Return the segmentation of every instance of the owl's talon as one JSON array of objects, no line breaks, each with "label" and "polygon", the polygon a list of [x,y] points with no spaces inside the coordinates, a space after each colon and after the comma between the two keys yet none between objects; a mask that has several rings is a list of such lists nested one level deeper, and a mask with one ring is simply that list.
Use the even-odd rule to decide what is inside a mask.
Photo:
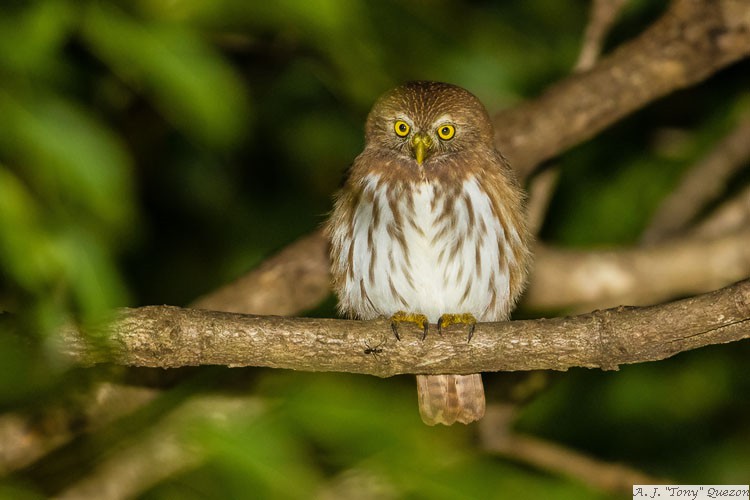
[{"label": "owl's talon", "polygon": [[391,321],[391,328],[394,335],[398,341],[400,341],[400,337],[398,332],[397,323],[392,318]]},{"label": "owl's talon", "polygon": [[453,324],[465,324],[470,326],[467,338],[467,342],[470,342],[475,332],[477,320],[472,314],[468,313],[462,314],[443,314],[438,320],[437,324],[439,333],[442,333],[443,327],[447,327]]},{"label": "owl's talon", "polygon": [[476,321],[471,325],[467,339],[467,343],[469,343],[471,340],[474,334],[476,327]]},{"label": "owl's talon", "polygon": [[398,332],[398,325],[401,323],[412,323],[422,328],[423,332],[421,338],[422,341],[426,338],[428,331],[429,323],[427,318],[424,314],[411,313],[407,313],[403,311],[399,311],[391,316],[391,328],[397,340],[400,340],[400,336]]}]

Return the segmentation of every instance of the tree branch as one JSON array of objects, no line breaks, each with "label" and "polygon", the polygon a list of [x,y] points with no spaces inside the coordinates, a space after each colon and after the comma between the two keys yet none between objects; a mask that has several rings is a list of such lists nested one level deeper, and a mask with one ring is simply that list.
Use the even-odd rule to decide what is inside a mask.
[{"label": "tree branch", "polygon": [[218,395],[202,395],[186,402],[159,421],[137,440],[126,443],[102,457],[88,475],[54,497],[60,500],[85,500],[95,498],[99,500],[115,500],[132,498],[169,477],[199,465],[207,459],[208,453],[197,441],[186,438],[197,427],[208,424],[225,425],[228,420],[239,419],[250,421],[257,419],[265,409],[265,404],[258,398],[236,398]]},{"label": "tree branch", "polygon": [[122,416],[130,413],[150,402],[156,397],[157,391],[149,388],[128,386],[104,382],[99,384],[87,395],[81,398],[82,402],[78,405],[64,404],[45,405],[42,414],[30,414],[20,411],[0,415],[0,476],[29,465],[51,451],[68,442],[78,433],[97,430]]},{"label": "tree branch", "polygon": [[[591,69],[599,59],[605,38],[627,0],[592,0],[589,17],[578,59],[573,70],[579,73]],[[532,176],[528,184],[528,192],[527,213],[530,233],[537,236],[541,230],[548,211],[548,207],[558,183],[560,170],[559,165],[555,165]]]},{"label": "tree branch", "polygon": [[550,441],[519,433],[511,428],[519,412],[515,404],[491,404],[487,406],[485,417],[478,424],[480,445],[485,451],[498,454],[511,459],[551,473],[576,479],[592,488],[612,493],[624,494],[630,491],[633,484],[671,484],[671,479],[654,477],[624,464],[611,463]]},{"label": "tree branch", "polygon": [[705,205],[720,195],[733,175],[750,160],[750,116],[747,116],[700,161],[689,170],[675,190],[664,200],[643,235],[643,242],[652,243],[672,236],[688,225],[698,214]]},{"label": "tree branch", "polygon": [[722,68],[750,54],[750,3],[743,0],[674,0],[664,15],[634,40],[621,46],[586,73],[571,76],[552,86],[541,96],[495,115],[495,142],[521,176],[525,177],[538,165],[574,145],[589,139],[610,125],[649,103],[674,91],[700,82]]},{"label": "tree branch", "polygon": [[[570,250],[541,246],[537,248],[529,288],[523,300],[525,307],[537,310],[561,309],[569,307],[586,308],[615,306],[623,303],[636,304],[654,303],[678,296],[705,292],[750,276],[750,231],[746,231],[720,236],[715,239],[689,238],[674,240],[647,248],[630,248],[610,250]],[[193,307],[229,312],[278,315],[295,314],[313,307],[330,294],[328,267],[327,243],[320,230],[297,241],[247,275],[196,302]],[[293,291],[296,282],[304,282],[303,291]],[[273,285],[268,282],[269,275],[276,280]]]},{"label": "tree branch", "polygon": [[312,308],[319,304],[330,292],[329,264],[327,242],[321,229],[301,238],[264,262],[259,266],[235,281],[197,299],[190,306],[202,309],[259,314],[292,315]]},{"label": "tree branch", "polygon": [[526,463],[538,469],[548,471],[552,473],[576,479],[591,487],[604,491],[621,495],[632,490],[633,484],[671,484],[668,480],[656,478],[622,464],[601,461],[574,450],[535,437],[513,432],[484,444],[486,451],[499,454],[522,463]]},{"label": "tree branch", "polygon": [[558,183],[560,171],[559,167],[556,166],[545,170],[532,177],[528,186],[527,218],[530,232],[534,235],[538,235],[542,228],[548,211],[548,208]]},{"label": "tree branch", "polygon": [[[526,177],[538,164],[591,137],[628,114],[673,91],[700,82],[722,68],[750,54],[750,3],[743,0],[674,0],[664,15],[642,34],[604,58],[589,71],[571,76],[552,86],[541,96],[495,115],[495,142],[521,176]],[[192,306],[207,309],[263,314],[292,314],[314,307],[329,294],[326,243],[320,231],[316,231],[294,243],[257,269],[233,283],[199,299]]]},{"label": "tree branch", "polygon": [[470,343],[464,333],[431,334],[422,342],[417,333],[403,332],[401,342],[394,339],[387,319],[366,321],[256,316],[158,306],[120,310],[114,321],[96,331],[94,338],[110,338],[108,350],[97,346],[71,326],[61,332],[61,351],[80,363],[114,362],[132,366],[171,367],[205,365],[258,366],[313,371],[336,371],[369,374],[383,377],[411,373],[465,373],[545,369],[564,370],[573,367],[617,369],[618,365],[664,359],[681,352],[713,344],[725,343],[750,337],[750,279],[718,291],[664,305],[638,308],[621,307],[572,317],[479,324]]},{"label": "tree branch", "polygon": [[[647,308],[641,317],[630,310],[599,312],[574,318],[480,325],[473,343],[466,345],[462,335],[431,335],[423,344],[410,335],[396,343],[385,323],[243,317],[236,315],[156,307],[121,311],[116,322],[100,332],[112,340],[113,352],[97,347],[72,328],[62,335],[63,350],[82,363],[113,360],[130,365],[161,366],[208,363],[290,367],[315,370],[353,367],[352,371],[383,376],[411,371],[463,371],[468,354],[483,353],[478,365],[493,369],[566,368],[570,366],[600,366],[612,368],[615,364],[667,357],[677,352],[710,344],[747,338],[748,292],[746,282],[716,294],[716,304],[703,311],[699,310],[707,296],[660,307],[673,307],[684,302],[686,310],[673,310],[675,324],[647,323],[673,317],[658,315],[658,308]],[[524,177],[542,161],[590,137],[627,114],[672,91],[700,81],[750,52],[750,7],[745,0],[675,0],[666,15],[643,34],[586,73],[565,79],[536,100],[496,115],[497,143]],[[329,294],[326,243],[320,232],[315,232],[292,245],[237,282],[196,300],[195,307],[261,314],[295,314],[315,306]],[[365,355],[366,343],[378,348]],[[735,298],[734,308],[725,294]],[[735,312],[726,316],[723,307]],[[499,363],[508,355],[509,363]]]},{"label": "tree branch", "polygon": [[695,227],[691,229],[690,234],[696,237],[705,238],[714,238],[742,228],[750,227],[750,185],[748,185],[733,197],[722,204],[706,217],[698,223]]},{"label": "tree branch", "polygon": [[628,0],[592,0],[589,15],[589,21],[585,29],[583,42],[575,68],[576,71],[584,71],[592,68],[600,56],[605,39],[607,35],[622,9]]},{"label": "tree branch", "polygon": [[670,241],[651,247],[639,247],[610,250],[565,250],[541,246],[536,249],[535,264],[529,287],[523,300],[526,307],[537,309],[558,309],[572,307],[587,310],[596,307],[610,307],[621,304],[653,304],[676,296],[702,293],[750,276],[750,230],[746,229],[737,233],[721,236],[711,240],[688,238]]}]

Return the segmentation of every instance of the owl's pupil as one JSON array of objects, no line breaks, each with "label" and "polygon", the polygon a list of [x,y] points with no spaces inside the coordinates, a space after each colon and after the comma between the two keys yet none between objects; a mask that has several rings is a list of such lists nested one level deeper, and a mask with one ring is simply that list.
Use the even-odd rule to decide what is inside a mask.
[{"label": "owl's pupil", "polygon": [[442,129],[442,133],[443,135],[447,135],[451,132],[450,131],[448,127],[443,127]]},{"label": "owl's pupil", "polygon": [[403,123],[399,125],[399,131],[403,133],[405,133],[407,130],[407,126]]}]

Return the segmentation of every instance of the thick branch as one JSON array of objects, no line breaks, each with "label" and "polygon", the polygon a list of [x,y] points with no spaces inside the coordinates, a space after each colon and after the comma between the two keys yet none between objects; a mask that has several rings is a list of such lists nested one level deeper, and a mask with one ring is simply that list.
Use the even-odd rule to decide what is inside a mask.
[{"label": "thick branch", "polygon": [[567,250],[539,247],[536,251],[536,261],[529,288],[524,299],[527,307],[539,309],[609,307],[621,304],[642,304],[655,303],[677,296],[701,293],[750,276],[750,230],[746,230],[711,240],[695,238],[672,241],[657,246],[610,250]]},{"label": "thick branch", "polygon": [[[454,369],[449,361],[477,348],[484,354],[479,364],[495,369],[523,369],[527,365],[564,369],[570,366],[614,366],[618,361],[604,355],[591,357],[592,363],[571,353],[576,349],[619,346],[617,339],[610,339],[613,312],[536,323],[517,322],[501,325],[481,325],[474,341],[469,346],[453,337],[432,335],[422,344],[409,337],[397,344],[384,324],[326,321],[318,325],[301,320],[291,320],[280,326],[275,318],[249,318],[173,308],[146,308],[122,311],[117,322],[105,331],[117,347],[111,354],[95,348],[70,329],[64,338],[65,348],[78,361],[96,362],[114,358],[125,364],[152,366],[177,366],[202,363],[251,364],[315,370],[339,369],[337,355],[345,354],[341,361],[363,372],[384,376],[411,370],[461,371],[461,364]],[[537,100],[497,115],[497,143],[524,176],[540,162],[586,139],[628,113],[673,90],[697,82],[749,52],[750,6],[743,0],[719,0],[715,1],[677,0],[666,16],[640,37],[589,72],[560,82]],[[196,301],[196,307],[268,314],[294,314],[315,306],[329,293],[325,242],[318,231],[289,247],[238,282]],[[660,359],[679,351],[714,342],[724,342],[747,337],[747,287],[745,283],[737,300],[737,311],[745,311],[743,323],[708,322],[716,330],[697,331],[704,323],[691,324],[695,337],[684,337],[677,325],[664,335],[675,340],[671,350],[639,344],[623,352],[634,358],[643,351],[643,359]],[[534,351],[546,344],[549,352],[534,361]],[[500,366],[496,361],[509,354],[515,365]],[[640,68],[660,65],[670,71],[644,71]],[[561,333],[577,335],[569,341],[555,336]],[[638,339],[641,331],[633,326],[633,338]],[[486,346],[490,334],[497,346]],[[588,99],[575,103],[583,92]],[[588,341],[582,332],[595,336]],[[524,323],[537,334],[527,332]],[[647,63],[654,56],[656,64]],[[513,337],[524,332],[529,336]],[[598,334],[604,341],[594,340]]]},{"label": "thick branch", "polygon": [[639,308],[616,308],[572,317],[479,324],[471,342],[466,341],[465,333],[431,334],[422,342],[417,332],[402,332],[402,341],[395,341],[387,320],[360,321],[306,318],[265,317],[157,306],[121,310],[115,320],[96,336],[111,338],[111,351],[95,347],[73,328],[62,331],[60,350],[79,362],[92,363],[111,361],[127,365],[158,367],[172,367],[202,365],[257,366],[313,371],[337,371],[370,374],[383,377],[409,373],[463,373],[544,369],[565,370],[573,366],[614,369],[620,364],[659,360],[681,352],[708,345],[734,341],[750,337],[750,279],[718,291],[664,305]]},{"label": "thick branch", "polygon": [[203,309],[260,314],[291,315],[313,308],[321,302],[330,292],[329,268],[327,243],[320,229],[298,240],[264,262],[257,268],[233,282],[197,299],[190,306]]},{"label": "thick branch", "polygon": [[592,137],[605,128],[647,104],[674,91],[702,81],[720,69],[750,54],[750,3],[745,0],[675,0],[664,15],[641,35],[604,58],[588,72],[570,77],[551,87],[540,97],[499,113],[494,118],[496,144],[522,176],[528,175],[537,165],[567,149]]},{"label": "thick branch", "polygon": [[[573,307],[606,307],[625,303],[632,304],[653,303],[679,296],[706,292],[744,278],[750,275],[750,234],[747,230],[709,240],[696,238],[676,240],[652,247],[609,250],[569,250],[547,247],[537,248],[530,285],[524,300],[524,307],[539,310]],[[314,307],[330,293],[326,242],[320,230],[294,243],[250,273],[198,301],[195,306],[221,311],[259,314],[293,314]],[[296,281],[305,282],[304,293],[289,292],[286,296],[281,292],[293,290]],[[267,276],[274,276],[278,281],[274,286],[266,282]]]}]

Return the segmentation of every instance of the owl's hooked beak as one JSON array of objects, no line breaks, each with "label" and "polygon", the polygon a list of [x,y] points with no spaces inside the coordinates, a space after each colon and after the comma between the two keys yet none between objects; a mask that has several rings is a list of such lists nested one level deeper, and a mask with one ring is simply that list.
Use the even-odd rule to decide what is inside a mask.
[{"label": "owl's hooked beak", "polygon": [[418,164],[421,166],[426,156],[428,151],[432,145],[432,139],[430,136],[417,133],[415,133],[413,137],[411,142],[414,156]]}]

